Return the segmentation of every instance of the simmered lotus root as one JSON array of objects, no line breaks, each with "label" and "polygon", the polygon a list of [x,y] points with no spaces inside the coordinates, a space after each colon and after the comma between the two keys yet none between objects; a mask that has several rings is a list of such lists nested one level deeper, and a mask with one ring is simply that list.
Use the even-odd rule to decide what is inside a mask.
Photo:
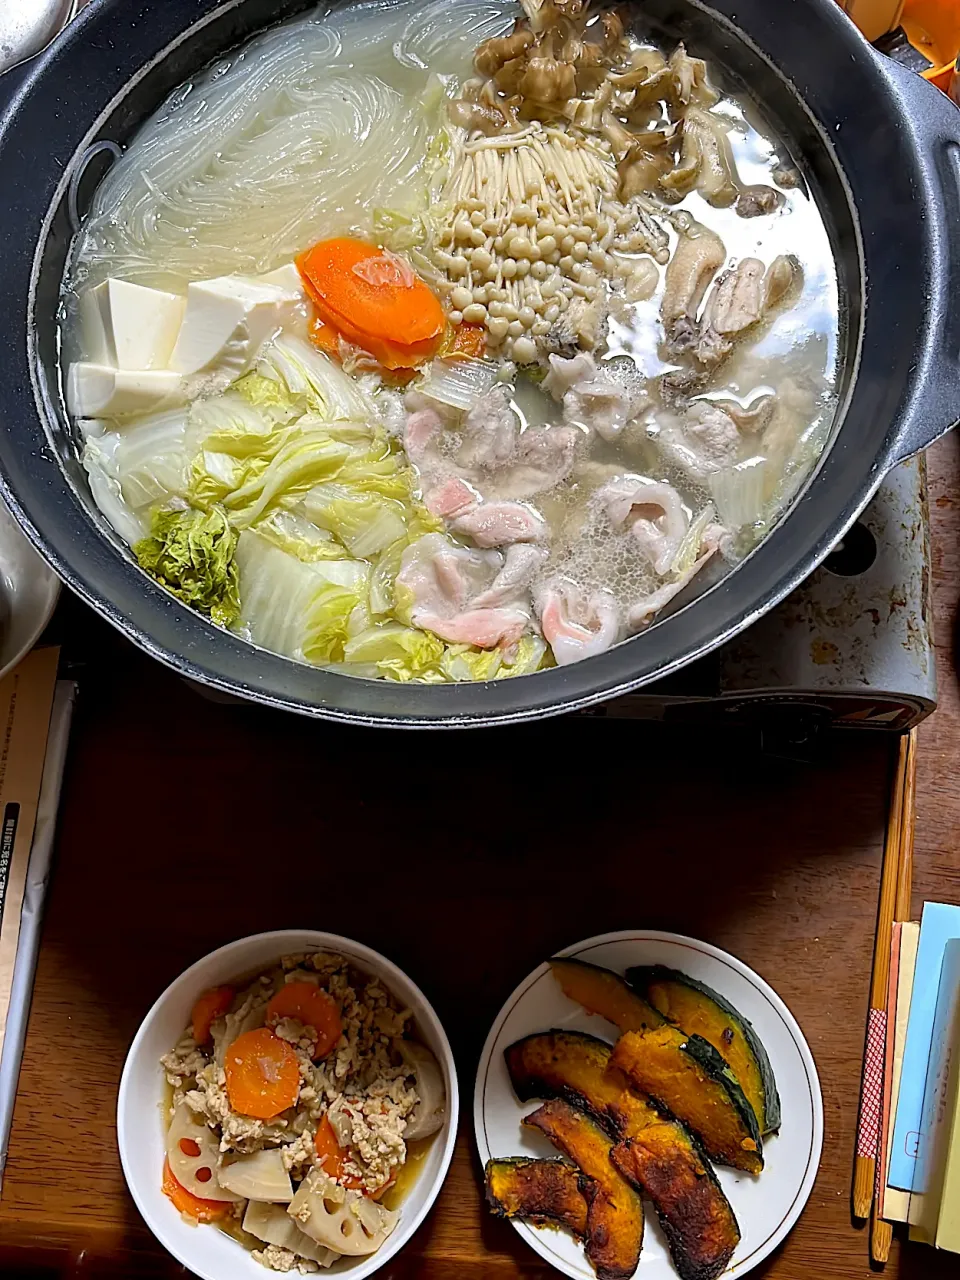
[{"label": "simmered lotus root", "polygon": [[287,1249],[301,1257],[314,1261],[325,1267],[336,1261],[337,1254],[308,1237],[297,1225],[287,1212],[285,1206],[251,1200],[247,1205],[242,1224],[243,1230],[264,1243]]},{"label": "simmered lotus root", "polygon": [[218,1140],[210,1128],[194,1114],[185,1102],[179,1105],[173,1115],[167,1134],[167,1158],[171,1172],[178,1183],[192,1195],[206,1200],[232,1202],[242,1198],[219,1185],[217,1174],[219,1155]]},{"label": "simmered lotus root", "polygon": [[396,1226],[400,1214],[387,1210],[375,1201],[340,1186],[319,1169],[314,1169],[304,1179],[288,1209],[300,1230],[322,1245],[344,1255],[359,1256],[375,1252]]}]

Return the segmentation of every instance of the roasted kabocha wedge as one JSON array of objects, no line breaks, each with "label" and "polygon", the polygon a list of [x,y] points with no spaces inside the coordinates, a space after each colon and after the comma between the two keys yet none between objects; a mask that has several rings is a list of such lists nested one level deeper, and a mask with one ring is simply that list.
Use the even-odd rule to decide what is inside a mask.
[{"label": "roasted kabocha wedge", "polygon": [[588,1203],[585,1191],[592,1191],[592,1183],[579,1169],[561,1159],[540,1159],[518,1157],[507,1159],[490,1159],[485,1166],[485,1191],[487,1204],[495,1216],[510,1219],[519,1218],[539,1225],[563,1226],[579,1239],[584,1239],[587,1231]]},{"label": "roasted kabocha wedge", "polygon": [[611,1062],[624,1072],[631,1084],[688,1126],[700,1140],[708,1156],[719,1162],[757,1175],[763,1168],[761,1136],[756,1114],[730,1067],[707,1041],[696,1035],[686,1035],[674,1027],[665,1025],[653,1031],[625,1033],[614,1048]]},{"label": "roasted kabocha wedge", "polygon": [[679,971],[663,966],[643,966],[628,969],[626,979],[669,1022],[687,1034],[700,1036],[716,1049],[732,1069],[754,1109],[763,1135],[775,1132],[780,1126],[780,1101],[773,1070],[763,1045],[750,1021],[722,996],[703,983]]},{"label": "roasted kabocha wedge", "polygon": [[610,1153],[613,1163],[627,1181],[640,1188],[654,1205],[677,1271],[682,1280],[715,1280],[723,1273],[740,1239],[739,1225],[708,1160],[691,1134],[675,1121],[666,1120],[648,1126],[617,1144]]},{"label": "roasted kabocha wedge", "polygon": [[533,1034],[510,1045],[503,1054],[514,1091],[520,1101],[558,1097],[591,1114],[613,1136],[622,1137],[660,1119],[659,1113],[648,1100],[631,1091],[626,1077],[610,1064],[613,1046],[585,1032],[555,1029]]},{"label": "roasted kabocha wedge", "polygon": [[624,1074],[610,1064],[612,1046],[589,1035],[577,1031],[554,1030],[529,1036],[508,1047],[504,1057],[514,1090],[521,1101],[542,1097],[560,1097],[592,1115],[609,1134],[621,1142],[613,1154],[622,1175],[652,1201],[667,1238],[674,1262],[682,1280],[712,1280],[722,1272],[741,1237],[735,1215],[707,1160],[690,1132],[673,1119],[662,1119],[650,1102],[632,1091]]},{"label": "roasted kabocha wedge", "polygon": [[523,1119],[524,1126],[541,1132],[594,1183],[588,1199],[585,1244],[585,1253],[597,1273],[598,1280],[628,1280],[637,1269],[643,1237],[643,1213],[641,1196],[615,1169],[611,1160],[612,1141],[605,1131],[590,1117],[560,1099],[553,1099]]},{"label": "roasted kabocha wedge", "polygon": [[549,961],[553,973],[564,994],[581,1005],[587,1012],[599,1015],[614,1024],[621,1032],[651,1029],[661,1026],[665,1020],[648,1001],[631,988],[624,978],[610,970],[575,959],[556,957]]}]

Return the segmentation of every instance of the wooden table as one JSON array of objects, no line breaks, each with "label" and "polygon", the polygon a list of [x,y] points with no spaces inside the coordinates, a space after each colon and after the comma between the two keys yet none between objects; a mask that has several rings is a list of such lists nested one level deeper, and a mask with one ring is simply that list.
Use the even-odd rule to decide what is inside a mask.
[{"label": "wooden table", "polygon": [[[381,949],[409,971],[435,1003],[455,1046],[466,1113],[453,1168],[434,1213],[384,1276],[449,1280],[552,1275],[507,1226],[484,1214],[470,1124],[474,1068],[486,1029],[514,983],[555,948],[599,931],[642,925],[695,934],[734,952],[769,980],[793,1010],[813,1049],[824,1088],[825,1136],[822,1165],[809,1205],[782,1250],[753,1274],[773,1280],[842,1280],[869,1275],[866,1236],[849,1222],[849,1187],[880,859],[894,743],[868,733],[839,736],[821,763],[802,766],[762,757],[750,737],[693,741],[661,727],[609,721],[567,721],[461,737],[372,734],[209,701],[134,650],[69,599],[59,620],[81,687],[60,818],[58,848],[0,1209],[0,1275],[167,1276],[185,1274],[151,1239],[125,1190],[114,1141],[115,1094],[127,1045],[153,998],[193,959],[234,937],[262,929],[303,925],[345,933]],[[960,711],[954,656],[960,526],[960,449],[951,438],[930,452],[941,710],[921,730],[914,907],[928,897],[960,902],[960,785],[955,774]],[[888,1275],[923,1280],[960,1274],[960,1259],[895,1244]]]}]

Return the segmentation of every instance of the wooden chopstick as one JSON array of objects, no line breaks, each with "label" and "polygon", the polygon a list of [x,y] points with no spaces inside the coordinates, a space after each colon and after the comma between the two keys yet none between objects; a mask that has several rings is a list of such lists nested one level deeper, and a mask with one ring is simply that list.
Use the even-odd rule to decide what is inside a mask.
[{"label": "wooden chopstick", "polygon": [[[877,1186],[871,1207],[870,1257],[872,1262],[881,1265],[885,1264],[888,1260],[893,1238],[893,1228],[891,1223],[877,1216],[877,1210],[880,1188]],[[877,1171],[881,1167],[878,1160]]]},{"label": "wooden chopstick", "polygon": [[[898,872],[894,920],[907,921],[911,917],[912,895],[913,851],[916,813],[916,758],[917,754],[916,729],[909,731],[901,811]],[[875,1192],[871,1213],[871,1229],[870,1252],[872,1262],[882,1265],[888,1261],[893,1235],[893,1225],[877,1215],[882,1191],[881,1180],[887,1177],[885,1153],[878,1151]],[[885,1124],[882,1115],[877,1141],[883,1141]],[[888,1021],[886,1032],[888,1038],[894,1031]],[[886,1118],[889,1124],[893,1123],[893,1116]]]},{"label": "wooden chopstick", "polygon": [[904,841],[903,819],[909,756],[913,731],[900,739],[898,759],[884,847],[867,1032],[862,1075],[860,1108],[853,1182],[853,1213],[859,1219],[869,1218],[873,1202],[883,1077],[887,993],[893,918],[898,902]]},{"label": "wooden chopstick", "polygon": [[917,729],[913,728],[908,735],[907,761],[904,785],[904,798],[902,807],[901,850],[894,920],[901,921],[911,920],[913,867],[913,855],[916,809]]}]

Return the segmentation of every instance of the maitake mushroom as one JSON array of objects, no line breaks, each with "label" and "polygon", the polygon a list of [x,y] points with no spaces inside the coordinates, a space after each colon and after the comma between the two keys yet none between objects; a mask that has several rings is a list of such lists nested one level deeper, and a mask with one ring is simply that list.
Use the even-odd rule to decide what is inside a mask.
[{"label": "maitake mushroom", "polygon": [[523,120],[550,120],[564,116],[571,101],[587,101],[605,85],[610,69],[626,50],[622,23],[614,13],[603,14],[596,40],[585,32],[588,14],[585,0],[523,0],[525,18],[518,20],[509,36],[486,39],[477,49],[473,63],[478,74],[494,83],[498,92],[514,104]]},{"label": "maitake mushroom", "polygon": [[624,204],[639,194],[651,194],[675,202],[697,188],[711,204],[721,207],[735,204],[740,216],[753,217],[775,212],[784,199],[772,186],[746,186],[739,180],[727,136],[728,122],[710,111],[719,96],[708,80],[705,61],[690,56],[681,42],[668,59],[659,50],[646,46],[630,49],[618,14],[605,11],[595,31],[588,30],[585,0],[523,0],[525,17],[517,21],[511,34],[486,40],[476,49],[475,68],[487,92],[478,92],[475,81],[465,87],[464,97],[484,104],[470,109],[454,103],[451,115],[455,122],[490,135],[525,120],[555,121],[563,118],[585,132],[601,132],[611,144],[621,180],[619,198]]}]

